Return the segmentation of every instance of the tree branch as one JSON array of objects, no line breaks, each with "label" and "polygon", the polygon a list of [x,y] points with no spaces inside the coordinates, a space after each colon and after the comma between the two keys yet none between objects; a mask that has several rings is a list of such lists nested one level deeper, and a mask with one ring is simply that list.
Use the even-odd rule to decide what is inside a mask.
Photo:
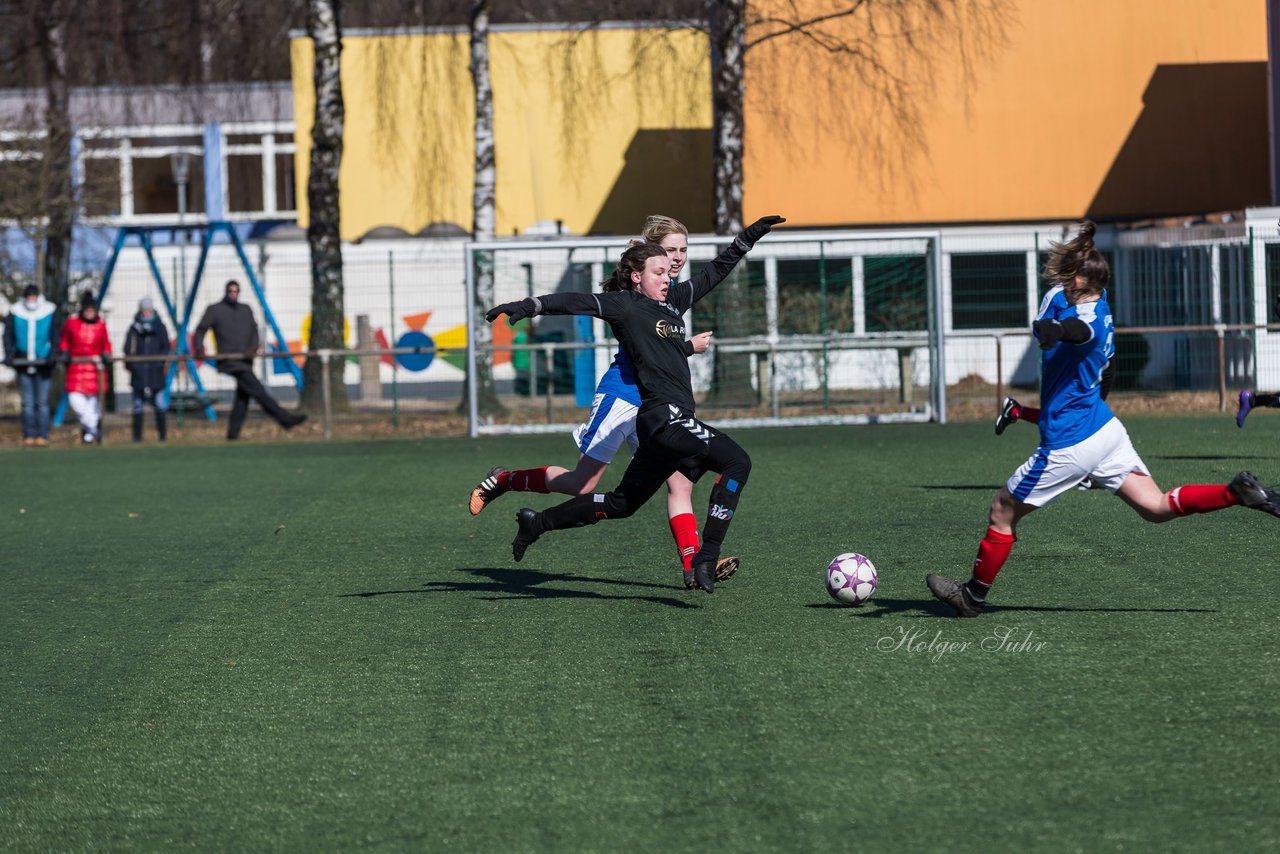
[{"label": "tree branch", "polygon": [[[773,17],[759,18],[748,23],[748,27],[772,25],[780,25],[782,29],[748,40],[745,47],[748,50],[757,45],[776,38],[796,33],[807,34],[812,28],[831,21],[855,15],[868,4],[868,0],[858,0],[848,8],[817,16],[804,20],[786,20]],[[794,2],[791,8],[796,9]]]}]

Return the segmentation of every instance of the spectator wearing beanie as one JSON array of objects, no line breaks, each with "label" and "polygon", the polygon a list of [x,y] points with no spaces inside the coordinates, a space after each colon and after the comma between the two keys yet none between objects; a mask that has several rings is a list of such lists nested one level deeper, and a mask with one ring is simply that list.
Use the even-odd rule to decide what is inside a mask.
[{"label": "spectator wearing beanie", "polygon": [[[168,410],[169,396],[166,381],[168,362],[160,360],[125,362],[131,378],[132,398],[132,437],[134,442],[142,442],[145,407],[149,403],[153,406],[158,437],[162,443],[167,439],[166,415]],[[144,298],[139,301],[137,312],[127,334],[123,352],[126,357],[167,355],[171,349],[168,331],[159,317],[150,298]]]}]

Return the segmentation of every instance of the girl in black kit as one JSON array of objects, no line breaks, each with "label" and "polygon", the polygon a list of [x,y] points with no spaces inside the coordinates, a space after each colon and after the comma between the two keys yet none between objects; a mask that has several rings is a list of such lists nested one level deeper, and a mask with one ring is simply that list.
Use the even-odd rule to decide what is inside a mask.
[{"label": "girl in black kit", "polygon": [[540,314],[597,316],[608,322],[632,361],[641,398],[637,421],[639,446],[618,486],[612,492],[580,495],[539,513],[526,507],[517,513],[518,532],[512,543],[515,560],[520,562],[527,548],[547,531],[593,524],[599,520],[632,516],[677,470],[695,482],[707,470],[720,475],[712,489],[702,543],[689,572],[695,585],[709,593],[714,592],[716,561],[751,468],[749,456],[732,439],[697,419],[687,358],[694,352],[682,318],[695,302],[707,295],[750,248],[784,218],[773,216],[760,219],[736,238],[732,248],[687,282],[670,283],[667,250],[651,242],[628,248],[601,294],[564,293],[543,296],[497,306],[485,314],[489,323],[506,313],[510,324]]}]

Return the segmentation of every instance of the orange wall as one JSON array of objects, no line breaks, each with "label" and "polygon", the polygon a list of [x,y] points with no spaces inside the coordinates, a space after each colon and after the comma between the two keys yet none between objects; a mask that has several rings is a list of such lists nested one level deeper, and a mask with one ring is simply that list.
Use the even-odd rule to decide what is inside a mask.
[{"label": "orange wall", "polygon": [[[922,146],[894,133],[876,143],[851,128],[883,128],[883,107],[847,75],[835,82],[852,96],[833,95],[820,86],[778,85],[782,68],[803,79],[799,42],[772,41],[748,54],[744,205],[747,222],[762,213],[781,212],[795,225],[1054,219],[1224,210],[1268,202],[1265,3],[1261,0],[1022,0],[1013,4],[1004,42],[986,41],[990,56],[977,59],[967,87],[954,60],[927,81],[908,63],[898,68],[914,78],[926,107],[919,128]],[[782,128],[775,113],[782,103],[791,129]]]}]

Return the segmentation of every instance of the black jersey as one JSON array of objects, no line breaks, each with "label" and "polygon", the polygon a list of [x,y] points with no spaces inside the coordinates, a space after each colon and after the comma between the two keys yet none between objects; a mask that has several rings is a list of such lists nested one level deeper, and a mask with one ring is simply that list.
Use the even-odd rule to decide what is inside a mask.
[{"label": "black jersey", "polygon": [[609,323],[617,339],[631,360],[641,398],[641,412],[672,403],[691,415],[696,410],[687,358],[694,352],[682,315],[724,279],[745,253],[736,241],[690,281],[671,283],[665,301],[651,300],[635,290],[595,294],[566,293],[543,296],[534,300],[539,314],[567,314],[597,316]]}]

